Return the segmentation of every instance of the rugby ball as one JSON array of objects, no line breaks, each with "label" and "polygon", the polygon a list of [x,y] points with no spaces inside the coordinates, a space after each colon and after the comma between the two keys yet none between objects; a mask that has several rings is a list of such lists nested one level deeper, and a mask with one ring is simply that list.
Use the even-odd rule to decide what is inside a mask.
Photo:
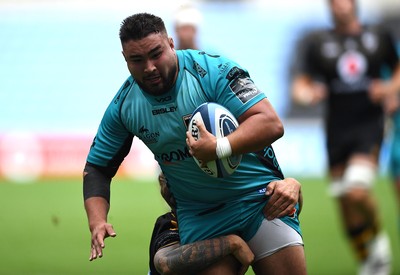
[{"label": "rugby ball", "polygon": [[[216,103],[208,102],[202,104],[195,109],[191,116],[188,128],[195,140],[200,139],[200,134],[196,122],[200,120],[208,131],[218,138],[224,137],[236,130],[239,125],[239,123],[231,112],[223,106]],[[201,166],[198,160],[194,156],[194,159],[198,166],[207,174],[213,177],[223,178],[229,176],[236,170],[240,163],[243,155],[239,155],[235,156],[233,155],[229,157],[208,162],[205,167]]]}]

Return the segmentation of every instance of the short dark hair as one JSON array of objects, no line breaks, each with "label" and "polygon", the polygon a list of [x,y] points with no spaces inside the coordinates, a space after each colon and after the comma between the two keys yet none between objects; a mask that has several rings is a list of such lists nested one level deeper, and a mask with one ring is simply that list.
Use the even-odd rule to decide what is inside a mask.
[{"label": "short dark hair", "polygon": [[120,39],[122,44],[131,40],[139,40],[148,36],[153,33],[162,33],[167,34],[164,22],[161,18],[152,14],[146,13],[139,13],[128,17],[122,21],[119,34]]}]

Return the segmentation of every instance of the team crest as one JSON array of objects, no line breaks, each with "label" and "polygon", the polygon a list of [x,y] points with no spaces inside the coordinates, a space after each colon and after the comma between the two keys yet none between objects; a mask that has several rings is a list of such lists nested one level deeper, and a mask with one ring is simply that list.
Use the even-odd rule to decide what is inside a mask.
[{"label": "team crest", "polygon": [[337,63],[337,68],[338,74],[343,81],[348,84],[352,84],[360,80],[364,75],[367,69],[367,62],[364,56],[357,51],[353,50],[348,50],[341,55]]}]

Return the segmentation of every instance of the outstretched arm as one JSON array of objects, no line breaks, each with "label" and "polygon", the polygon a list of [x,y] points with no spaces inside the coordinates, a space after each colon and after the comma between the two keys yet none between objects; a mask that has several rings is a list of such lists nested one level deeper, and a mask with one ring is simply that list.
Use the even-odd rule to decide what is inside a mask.
[{"label": "outstretched arm", "polygon": [[103,255],[103,250],[105,246],[104,239],[110,236],[115,237],[116,235],[111,224],[107,223],[107,216],[110,206],[109,202],[110,186],[111,177],[107,176],[94,166],[87,163],[83,175],[83,184],[84,204],[88,219],[89,227],[91,234],[91,247],[89,260],[91,261],[99,257],[100,259]]},{"label": "outstretched arm", "polygon": [[85,201],[85,207],[87,214],[89,223],[89,227],[91,232],[91,249],[90,256],[89,260],[91,261],[97,258],[97,257],[101,258],[103,255],[103,249],[105,248],[104,239],[110,236],[115,238],[116,234],[111,224],[107,223],[107,215],[109,208],[109,204],[104,198],[100,197],[91,197]]},{"label": "outstretched arm", "polygon": [[181,245],[177,244],[160,249],[156,254],[154,260],[155,268],[162,274],[189,274],[196,273],[205,269],[215,263],[221,260],[226,256],[231,255],[235,257],[240,262],[242,266],[239,274],[244,274],[254,259],[254,255],[246,243],[239,237],[235,235],[230,235],[208,240],[200,241],[191,244]]}]

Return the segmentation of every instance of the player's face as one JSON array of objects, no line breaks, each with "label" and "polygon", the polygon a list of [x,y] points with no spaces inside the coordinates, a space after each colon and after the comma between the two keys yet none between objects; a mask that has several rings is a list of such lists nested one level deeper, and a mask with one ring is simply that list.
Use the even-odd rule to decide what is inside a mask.
[{"label": "player's face", "polygon": [[334,20],[337,25],[345,25],[349,23],[354,19],[356,15],[355,8],[355,1],[353,0],[330,0],[330,7],[332,14]]},{"label": "player's face", "polygon": [[131,40],[123,44],[123,54],[130,72],[137,82],[140,87],[146,92],[153,95],[160,95],[168,91],[172,87],[175,82],[178,68],[177,59],[172,39],[161,33],[156,34],[152,34],[140,40]]}]

